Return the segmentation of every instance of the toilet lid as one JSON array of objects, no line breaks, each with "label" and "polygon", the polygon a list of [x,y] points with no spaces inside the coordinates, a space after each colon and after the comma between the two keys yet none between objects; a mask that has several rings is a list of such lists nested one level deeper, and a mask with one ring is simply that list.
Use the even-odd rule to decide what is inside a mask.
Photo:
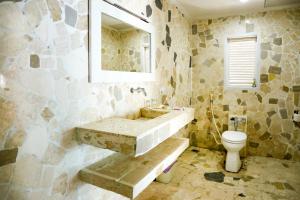
[{"label": "toilet lid", "polygon": [[242,142],[246,140],[247,139],[247,135],[243,132],[237,131],[225,131],[222,135],[222,139],[223,139],[230,142]]}]

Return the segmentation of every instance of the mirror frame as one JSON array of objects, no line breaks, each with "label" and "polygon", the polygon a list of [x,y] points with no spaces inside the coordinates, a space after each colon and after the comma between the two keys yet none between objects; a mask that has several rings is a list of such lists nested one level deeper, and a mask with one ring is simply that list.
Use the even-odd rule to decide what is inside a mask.
[{"label": "mirror frame", "polygon": [[[89,68],[89,82],[134,82],[151,81],[155,81],[155,48],[154,44],[155,42],[154,29],[152,25],[132,15],[127,12],[116,7],[102,0],[90,0],[89,3]],[[150,63],[150,73],[138,72],[128,72],[114,71],[102,70],[101,55],[101,15],[102,13],[117,19],[135,27],[149,33],[150,35]]]}]

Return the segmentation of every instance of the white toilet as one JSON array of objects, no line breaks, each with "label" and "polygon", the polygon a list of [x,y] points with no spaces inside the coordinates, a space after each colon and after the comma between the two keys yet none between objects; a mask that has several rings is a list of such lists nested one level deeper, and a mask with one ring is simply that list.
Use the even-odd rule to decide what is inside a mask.
[{"label": "white toilet", "polygon": [[225,168],[227,171],[234,172],[238,172],[241,166],[241,162],[239,152],[246,144],[246,141],[247,137],[246,133],[238,131],[225,131],[222,135],[222,143],[227,151],[226,162]]}]

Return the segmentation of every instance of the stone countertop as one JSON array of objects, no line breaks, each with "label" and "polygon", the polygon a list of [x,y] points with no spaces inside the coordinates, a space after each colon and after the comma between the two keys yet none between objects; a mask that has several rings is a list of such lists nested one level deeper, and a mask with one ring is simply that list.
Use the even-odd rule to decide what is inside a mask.
[{"label": "stone countertop", "polygon": [[142,155],[156,146],[174,134],[180,129],[194,119],[194,109],[184,107],[179,109],[144,108],[140,109],[140,117],[135,120],[117,117],[109,118],[84,125],[77,128],[77,137],[80,142],[102,148],[110,149],[119,152],[136,156]]},{"label": "stone countertop", "polygon": [[189,140],[184,138],[177,138],[171,137],[160,144],[155,148],[143,155],[136,158],[126,155],[120,153],[116,153],[103,160],[102,160],[83,169],[79,173],[79,178],[83,181],[97,186],[120,194],[133,199],[140,193],[159,175],[176,160],[179,155],[189,146]]}]

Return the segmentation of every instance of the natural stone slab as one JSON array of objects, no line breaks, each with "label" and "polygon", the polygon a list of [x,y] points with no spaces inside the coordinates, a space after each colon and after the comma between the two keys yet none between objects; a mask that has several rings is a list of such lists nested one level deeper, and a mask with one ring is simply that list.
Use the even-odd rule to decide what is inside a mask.
[{"label": "natural stone slab", "polygon": [[268,52],[266,51],[261,51],[261,59],[266,59],[268,55]]},{"label": "natural stone slab", "polygon": [[300,92],[300,85],[294,85],[293,88],[293,92]]},{"label": "natural stone slab", "polygon": [[146,8],[146,16],[149,17],[152,15],[152,9],[150,5],[147,5]]},{"label": "natural stone slab", "polygon": [[[43,167],[42,163],[35,155],[29,154],[23,154],[18,160],[15,164],[13,178],[12,176],[11,183],[13,184],[23,188],[36,188],[40,187],[40,183],[42,172]],[[43,198],[39,198],[37,199],[41,199]],[[47,180],[50,181],[52,180]]]},{"label": "natural stone slab", "polygon": [[0,96],[0,114],[1,118],[0,123],[0,141],[4,141],[4,139],[8,130],[12,127],[13,124],[16,117],[16,105],[12,102],[6,100]]},{"label": "natural stone slab", "polygon": [[16,162],[16,158],[18,153],[18,148],[13,148],[15,149],[11,149],[1,150],[0,153],[0,167],[11,163],[15,163]]},{"label": "natural stone slab", "polygon": [[229,105],[223,105],[223,111],[229,111]]},{"label": "natural stone slab", "polygon": [[50,11],[52,19],[54,20],[52,21],[57,21],[61,20],[61,11],[59,3],[57,0],[47,0],[48,7]]},{"label": "natural stone slab", "polygon": [[213,172],[209,173],[205,173],[204,176],[206,180],[217,182],[221,183],[225,181],[224,180],[225,175],[221,172]]},{"label": "natural stone slab", "polygon": [[205,43],[201,43],[200,42],[199,47],[204,48],[206,48],[206,44]]},{"label": "natural stone slab", "polygon": [[213,39],[213,35],[208,35],[207,37],[206,35],[206,40],[212,40]]},{"label": "natural stone slab", "polygon": [[273,110],[268,112],[267,113],[269,117],[270,117],[274,115],[275,114],[277,113]]},{"label": "natural stone slab", "polygon": [[[21,34],[17,32],[11,32],[8,34],[1,34],[0,41],[1,46],[0,47],[0,55],[10,57],[14,57],[18,55],[25,50],[32,38],[28,35]],[[1,22],[2,18],[0,21]]]},{"label": "natural stone slab", "polygon": [[280,74],[281,72],[281,68],[279,67],[274,66],[270,66],[269,69],[269,71],[267,72],[275,74]]},{"label": "natural stone slab", "polygon": [[45,107],[42,112],[41,115],[44,119],[46,121],[50,121],[54,116],[53,112],[49,109],[51,108]]},{"label": "natural stone slab", "polygon": [[299,106],[300,108],[300,93],[299,92],[295,92],[294,95],[294,104],[295,106]]},{"label": "natural stone slab", "polygon": [[105,159],[83,169],[79,173],[79,178],[83,181],[94,185],[120,194],[133,199],[140,193],[159,175],[176,160],[179,155],[189,146],[189,140],[184,138],[169,138],[158,146],[142,156],[136,158],[126,155],[118,153],[112,155]]},{"label": "natural stone slab", "polygon": [[254,30],[254,24],[246,23],[246,32],[249,33],[253,32]]},{"label": "natural stone slab", "polygon": [[265,140],[269,138],[270,138],[271,134],[268,132],[266,132],[258,138],[261,140]]},{"label": "natural stone slab", "polygon": [[257,93],[255,94],[259,102],[262,103],[262,96],[259,94]]},{"label": "natural stone slab", "polygon": [[261,127],[260,123],[258,122],[254,124],[254,127],[257,132]]},{"label": "natural stone slab", "polygon": [[287,119],[288,117],[287,110],[285,109],[280,109],[280,114],[282,119]]},{"label": "natural stone slab", "polygon": [[277,104],[278,103],[278,99],[276,98],[270,98],[269,100],[269,104]]},{"label": "natural stone slab", "polygon": [[270,127],[271,122],[271,118],[269,117],[267,117],[266,120],[267,126]]},{"label": "natural stone slab", "polygon": [[192,49],[192,55],[194,56],[198,55],[198,50],[196,49]]},{"label": "natural stone slab", "polygon": [[161,10],[162,10],[163,5],[162,4],[161,0],[155,0],[156,7]]},{"label": "natural stone slab", "polygon": [[273,40],[273,44],[280,46],[282,45],[282,38],[274,38]]},{"label": "natural stone slab", "polygon": [[203,62],[203,66],[204,65],[208,67],[212,67],[210,66],[216,62],[216,59],[214,58],[210,58],[212,59],[207,59]]},{"label": "natural stone slab", "polygon": [[67,190],[68,185],[67,180],[68,182],[68,178],[67,173],[64,173],[62,174],[55,179],[53,184],[52,193],[65,194]]},{"label": "natural stone slab", "polygon": [[198,101],[203,102],[204,102],[204,97],[202,96],[198,96],[197,99]]},{"label": "natural stone slab", "polygon": [[295,189],[288,183],[283,183],[286,189],[295,191]]},{"label": "natural stone slab", "polygon": [[239,197],[246,197],[246,195],[242,193],[238,194]]},{"label": "natural stone slab", "polygon": [[40,66],[40,60],[38,55],[34,54],[33,54],[31,55],[30,56],[30,66],[33,68],[39,68]]},{"label": "natural stone slab", "polygon": [[192,33],[193,35],[197,34],[197,25],[195,24],[193,25],[192,26]]},{"label": "natural stone slab", "polygon": [[211,30],[208,29],[204,31],[204,35],[209,36],[207,35],[211,35]]},{"label": "natural stone slab", "polygon": [[241,178],[244,182],[248,182],[254,179],[254,177],[249,175],[242,175]]},{"label": "natural stone slab", "polygon": [[284,137],[289,140],[291,139],[291,135],[288,133],[281,133],[280,135]]},{"label": "natural stone slab", "polygon": [[170,36],[170,34],[166,34],[166,43],[169,48],[171,45],[172,40]]},{"label": "natural stone slab", "polygon": [[16,132],[12,134],[6,139],[5,146],[6,149],[15,148],[20,147],[23,143],[25,139],[25,131],[23,130],[17,130]]},{"label": "natural stone slab", "polygon": [[272,56],[272,60],[273,60],[278,63],[282,60],[281,59],[282,55],[280,54],[276,54]]},{"label": "natural stone slab", "polygon": [[[282,90],[285,92],[289,92],[289,87],[285,86],[282,86]],[[300,91],[300,86],[299,89]]]},{"label": "natural stone slab", "polygon": [[260,77],[260,81],[261,83],[265,83],[268,82],[268,74],[261,74]]},{"label": "natural stone slab", "polygon": [[276,187],[277,190],[284,190],[284,184],[280,182],[271,182],[270,184]]},{"label": "natural stone slab", "polygon": [[155,108],[142,108],[140,111],[140,116],[133,120],[131,119],[114,117],[91,123],[81,126],[77,128],[77,138],[79,142],[102,148],[106,148],[118,152],[134,156],[138,156],[143,154],[150,150],[174,134],[183,127],[194,119],[194,108],[182,108],[178,110],[172,110]]},{"label": "natural stone slab", "polygon": [[290,153],[286,153],[283,158],[283,159],[287,160],[291,160],[292,159],[292,155]]},{"label": "natural stone slab", "polygon": [[264,50],[271,50],[271,44],[269,43],[261,43],[261,49]]},{"label": "natural stone slab", "polygon": [[269,78],[268,76],[269,81],[271,81],[275,79],[276,78],[276,74],[272,73],[269,73]]},{"label": "natural stone slab", "polygon": [[65,23],[73,27],[75,27],[75,26],[77,19],[77,11],[72,8],[71,7],[66,5],[65,8]]},{"label": "natural stone slab", "polygon": [[259,143],[253,142],[250,141],[249,144],[249,146],[253,148],[257,148],[259,145]]},{"label": "natural stone slab", "polygon": [[168,22],[171,22],[171,18],[172,14],[171,15],[171,10],[168,10]]}]

